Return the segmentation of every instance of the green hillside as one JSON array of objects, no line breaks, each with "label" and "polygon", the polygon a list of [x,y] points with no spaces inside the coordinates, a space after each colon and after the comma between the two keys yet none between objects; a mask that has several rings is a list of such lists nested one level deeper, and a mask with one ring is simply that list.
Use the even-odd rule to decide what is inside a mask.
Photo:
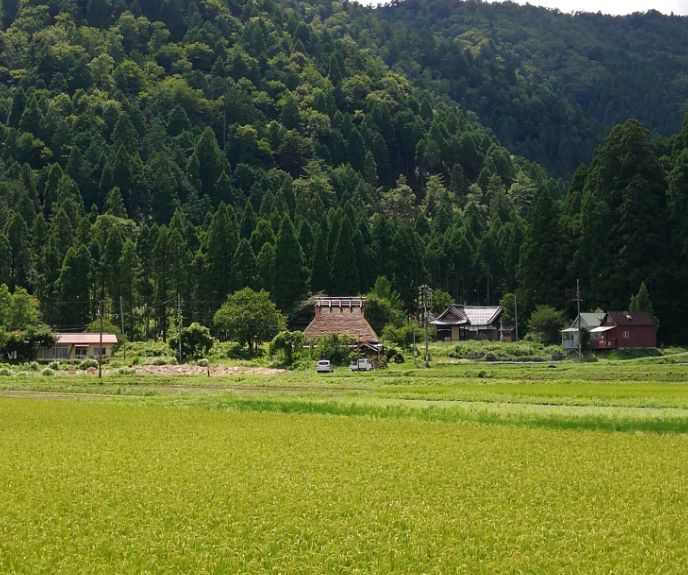
[{"label": "green hillside", "polygon": [[[194,0],[47,2],[4,2],[0,57],[0,284],[26,289],[38,298],[44,320],[61,329],[82,329],[95,318],[102,298],[107,317],[118,325],[124,317],[130,338],[166,337],[180,301],[184,322],[198,321],[212,327],[212,316],[230,293],[243,287],[267,290],[281,309],[293,315],[310,292],[349,295],[367,292],[379,276],[387,276],[407,312],[415,311],[418,284],[426,282],[458,302],[497,303],[507,294],[518,291],[523,321],[539,303],[572,312],[571,288],[581,276],[588,307],[624,307],[643,280],[648,286],[666,340],[686,338],[680,321],[686,305],[675,297],[684,283],[686,212],[686,134],[653,140],[639,123],[616,128],[589,168],[580,169],[568,191],[542,167],[508,151],[476,115],[444,94],[429,92],[383,62],[386,53],[352,15],[369,14],[344,3]],[[0,331],[18,329],[16,319],[0,317]],[[482,74],[479,62],[467,66]],[[542,117],[531,109],[533,122]]]},{"label": "green hillside", "polygon": [[613,126],[630,118],[639,119],[650,131],[667,135],[678,130],[688,105],[688,18],[663,15],[655,11],[621,17],[582,13],[573,15],[537,7],[505,3],[447,0],[406,0],[372,11],[354,10],[361,39],[375,49],[392,68],[402,71],[421,85],[448,96],[479,115],[509,149],[542,164],[555,173],[569,177],[580,162],[589,160],[595,147]]}]

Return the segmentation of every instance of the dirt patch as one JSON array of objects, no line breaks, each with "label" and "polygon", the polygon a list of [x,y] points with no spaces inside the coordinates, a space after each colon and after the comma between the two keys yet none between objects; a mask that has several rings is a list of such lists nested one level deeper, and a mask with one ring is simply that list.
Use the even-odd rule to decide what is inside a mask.
[{"label": "dirt patch", "polygon": [[193,365],[164,365],[160,366],[148,365],[134,367],[135,374],[158,375],[162,376],[171,375],[201,375],[218,376],[241,375],[278,375],[287,371],[282,369],[255,367],[233,366],[218,366],[204,367]]}]

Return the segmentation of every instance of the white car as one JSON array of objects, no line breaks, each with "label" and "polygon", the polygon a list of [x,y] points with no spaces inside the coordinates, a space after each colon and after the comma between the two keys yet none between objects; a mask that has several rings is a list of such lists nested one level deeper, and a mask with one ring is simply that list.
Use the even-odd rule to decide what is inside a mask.
[{"label": "white car", "polygon": [[319,373],[328,373],[333,372],[333,367],[331,364],[330,360],[319,360],[317,364],[316,371]]}]

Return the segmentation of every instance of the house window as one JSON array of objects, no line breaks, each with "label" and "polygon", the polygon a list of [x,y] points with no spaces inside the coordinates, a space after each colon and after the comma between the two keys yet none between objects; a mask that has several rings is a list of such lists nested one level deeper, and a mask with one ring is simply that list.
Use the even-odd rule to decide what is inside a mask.
[{"label": "house window", "polygon": [[630,331],[627,330],[623,332],[623,338],[626,339],[630,339]]},{"label": "house window", "polygon": [[76,347],[75,350],[75,357],[78,358],[83,358],[87,357],[88,351],[88,347]]}]

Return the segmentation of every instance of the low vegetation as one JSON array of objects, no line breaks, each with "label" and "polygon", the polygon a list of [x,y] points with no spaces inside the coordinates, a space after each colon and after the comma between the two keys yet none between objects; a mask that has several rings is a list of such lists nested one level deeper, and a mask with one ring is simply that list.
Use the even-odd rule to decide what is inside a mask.
[{"label": "low vegetation", "polygon": [[511,343],[469,340],[462,342],[455,346],[454,351],[449,354],[452,358],[463,359],[493,361],[539,361],[560,360],[565,357],[565,351],[559,346],[542,344],[535,342],[515,342]]},{"label": "low vegetation", "polygon": [[[505,409],[500,418],[485,412],[474,424],[413,401],[384,403],[382,395],[355,404],[351,398],[310,398],[302,390],[293,398],[285,397],[284,385],[322,386],[324,380],[291,372],[270,392],[249,397],[250,379],[236,380],[236,385],[248,384],[245,395],[160,397],[138,388],[138,400],[120,386],[110,402],[45,401],[0,398],[0,485],[0,572],[60,573],[91,572],[282,573],[315,572],[331,573],[454,572],[458,566],[475,573],[538,572],[655,573],[670,565],[675,573],[687,570],[684,506],[688,468],[683,435],[600,432],[587,427],[538,425],[554,413],[549,406],[540,414],[531,406],[532,424],[513,426],[509,420],[524,416]],[[327,380],[327,386],[397,388],[410,382],[415,389],[449,393],[452,382],[490,394],[472,371],[456,366],[437,370],[391,370],[383,377],[343,374]],[[494,365],[493,382],[503,375],[551,376],[544,366],[504,370]],[[592,396],[599,384],[578,382],[571,390],[568,405],[583,388]],[[563,399],[572,373],[565,369],[554,387]],[[685,385],[662,386],[685,405]],[[635,401],[661,387],[639,383]],[[614,402],[617,383],[601,386]],[[619,400],[634,386],[619,386]],[[666,366],[655,366],[655,374],[667,376]],[[169,409],[161,406],[183,405],[192,409]],[[57,375],[42,384],[55,386]],[[540,390],[552,386],[541,379]]]}]

